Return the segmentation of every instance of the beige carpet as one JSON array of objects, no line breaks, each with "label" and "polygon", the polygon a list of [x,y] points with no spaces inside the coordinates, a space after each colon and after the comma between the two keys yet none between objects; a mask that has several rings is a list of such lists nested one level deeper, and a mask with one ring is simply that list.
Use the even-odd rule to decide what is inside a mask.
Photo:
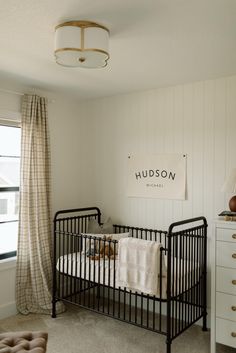
[{"label": "beige carpet", "polygon": [[[27,316],[19,315],[13,316],[6,319],[0,320],[0,332],[8,331],[31,330],[46,330],[49,334],[48,353],[165,353],[165,337],[104,316],[84,310],[85,309],[68,307],[66,312],[53,319],[50,316],[31,314]],[[209,343],[210,337],[209,332],[202,332],[201,327],[197,326],[193,326],[172,342],[172,353],[210,353]],[[217,353],[235,353],[235,349],[227,347],[221,345],[217,345]]]}]

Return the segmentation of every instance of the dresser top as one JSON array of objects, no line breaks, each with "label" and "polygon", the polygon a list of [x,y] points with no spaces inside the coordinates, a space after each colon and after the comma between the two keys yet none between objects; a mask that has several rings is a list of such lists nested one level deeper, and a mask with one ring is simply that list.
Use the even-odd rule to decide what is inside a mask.
[{"label": "dresser top", "polygon": [[216,227],[236,229],[236,221],[226,221],[222,218],[217,218],[219,219],[215,219],[214,222]]}]

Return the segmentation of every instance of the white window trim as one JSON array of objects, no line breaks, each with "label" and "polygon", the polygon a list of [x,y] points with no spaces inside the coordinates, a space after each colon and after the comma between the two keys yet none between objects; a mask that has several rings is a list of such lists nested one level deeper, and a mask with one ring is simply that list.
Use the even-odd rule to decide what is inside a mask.
[{"label": "white window trim", "polygon": [[[19,112],[0,109],[0,125],[4,125],[14,127],[20,127],[21,123],[21,113]],[[16,257],[5,258],[7,259],[0,260],[0,271],[4,271],[11,268],[15,268],[16,266],[16,258],[18,257],[14,256]]]},{"label": "white window trim", "polygon": [[14,126],[18,126],[19,128],[21,121],[21,114],[20,112],[12,111],[1,109],[0,110],[0,124],[3,125],[8,125],[14,127]]}]

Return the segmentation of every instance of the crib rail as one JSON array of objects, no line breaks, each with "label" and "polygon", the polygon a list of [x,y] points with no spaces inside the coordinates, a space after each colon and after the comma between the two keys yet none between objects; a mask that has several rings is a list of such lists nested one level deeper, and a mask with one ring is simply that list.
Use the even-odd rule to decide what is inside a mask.
[{"label": "crib rail", "polygon": [[[163,266],[162,262],[163,256],[160,256],[160,290],[161,294],[159,298],[118,287],[116,283],[117,255],[116,257],[110,255],[117,252],[118,246],[118,241],[114,240],[107,240],[86,234],[88,222],[91,218],[98,219],[99,212],[95,211],[91,208],[88,215],[82,215],[72,216],[67,214],[73,213],[69,209],[64,217],[63,211],[57,212],[54,221],[54,283],[53,300],[54,304],[53,315],[55,317],[55,304],[59,299],[115,318],[159,333],[165,334],[166,328],[166,318],[162,315],[163,309],[161,303],[166,301],[166,298],[162,298],[162,270]],[[129,232],[132,237],[162,242],[166,244],[166,240],[167,232],[120,225],[114,225],[114,233],[122,233]],[[96,245],[98,254],[96,260],[91,256],[86,256],[88,250],[95,248]],[[108,255],[106,261],[101,249],[106,247]],[[166,248],[162,247],[160,251],[166,253]],[[68,258],[68,254],[74,255]]]},{"label": "crib rail", "polygon": [[207,302],[206,290],[207,286],[206,282],[207,278],[207,222],[204,216],[174,223],[169,227],[168,236],[168,255],[167,264],[168,268],[167,279],[167,341],[171,342],[176,337],[201,318],[203,318],[203,330],[206,330]]},{"label": "crib rail", "polygon": [[80,306],[85,308],[152,331],[165,335],[167,339],[167,353],[170,353],[171,341],[179,335],[200,318],[203,318],[203,328],[206,329],[206,300],[207,226],[205,217],[196,218],[172,224],[167,231],[134,227],[123,225],[114,225],[114,233],[124,233],[129,232],[131,237],[160,242],[162,245],[161,249],[159,282],[160,292],[159,297],[153,296],[124,288],[118,287],[116,273],[118,266],[117,254],[118,250],[118,241],[97,236],[92,236],[87,233],[89,219],[95,219],[101,224],[101,211],[95,207],[65,210],[56,213],[54,220],[53,297],[52,316],[56,317],[56,302],[60,300]]},{"label": "crib rail", "polygon": [[145,228],[141,228],[128,226],[122,225],[113,225],[115,233],[128,232],[129,232],[131,237],[147,240],[155,241],[161,243],[166,250],[167,244],[167,231],[157,230]]}]

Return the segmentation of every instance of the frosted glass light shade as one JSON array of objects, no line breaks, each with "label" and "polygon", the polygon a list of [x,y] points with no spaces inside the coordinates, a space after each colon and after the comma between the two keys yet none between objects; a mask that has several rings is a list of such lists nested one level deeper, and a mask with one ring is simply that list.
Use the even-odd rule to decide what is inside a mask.
[{"label": "frosted glass light shade", "polygon": [[98,68],[106,66],[109,58],[109,30],[105,27],[96,23],[87,21],[70,21],[58,25],[55,30],[55,58],[57,63],[64,66],[71,67]]}]

